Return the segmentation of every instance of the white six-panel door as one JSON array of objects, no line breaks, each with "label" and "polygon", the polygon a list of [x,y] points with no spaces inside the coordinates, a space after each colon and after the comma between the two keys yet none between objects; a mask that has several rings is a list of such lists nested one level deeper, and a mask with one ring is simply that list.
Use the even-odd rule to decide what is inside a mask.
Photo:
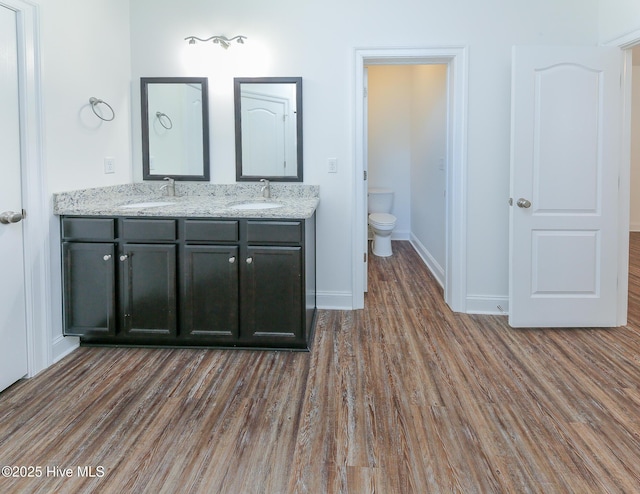
[{"label": "white six-panel door", "polygon": [[247,175],[262,176],[271,176],[292,175],[291,170],[287,170],[286,141],[288,121],[287,100],[264,95],[243,93],[241,106],[243,111],[241,117],[243,138],[242,143],[243,173]]},{"label": "white six-panel door", "polygon": [[513,54],[510,239],[510,325],[517,327],[562,327],[615,326],[617,313],[618,191],[621,125],[621,55],[619,49],[590,47],[516,47]]},{"label": "white six-panel door", "polygon": [[[2,305],[0,312],[0,391],[27,374],[26,304],[25,295],[22,222],[0,224],[0,298]],[[0,6],[0,168],[2,172],[0,183],[0,213],[8,211],[19,213],[22,209],[21,186],[21,163],[18,84],[16,13],[10,9]]]}]

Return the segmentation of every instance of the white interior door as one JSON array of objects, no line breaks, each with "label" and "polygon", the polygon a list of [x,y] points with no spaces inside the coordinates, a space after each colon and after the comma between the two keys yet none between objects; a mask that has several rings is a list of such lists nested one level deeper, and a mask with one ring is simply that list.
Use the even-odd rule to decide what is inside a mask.
[{"label": "white interior door", "polygon": [[616,48],[578,47],[516,47],[513,58],[512,108],[510,243],[510,325],[516,327],[566,327],[615,326],[617,321],[618,183],[620,162],[621,110],[621,52]]},{"label": "white interior door", "polygon": [[286,100],[275,98],[267,95],[263,96],[252,94],[243,93],[241,106],[242,110],[241,120],[242,124],[242,156],[243,174],[259,176],[278,176],[287,175],[287,163],[285,150],[288,120],[287,119],[288,112]]},{"label": "white interior door", "polygon": [[22,211],[20,138],[17,51],[16,12],[0,6],[0,155],[2,175],[0,182],[0,212],[16,212],[18,216],[5,215],[4,221],[17,221],[6,224],[0,222],[0,272],[2,273],[0,285],[0,298],[3,302],[3,308],[0,312],[0,391],[27,374],[26,304],[25,297],[22,224],[19,215]]}]

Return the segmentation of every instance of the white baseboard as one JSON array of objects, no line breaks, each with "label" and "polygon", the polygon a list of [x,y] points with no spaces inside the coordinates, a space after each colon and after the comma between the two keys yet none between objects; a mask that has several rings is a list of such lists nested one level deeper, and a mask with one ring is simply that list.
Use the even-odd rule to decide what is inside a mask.
[{"label": "white baseboard", "polygon": [[54,363],[60,360],[79,347],[79,339],[75,337],[67,337],[60,335],[53,339],[52,346],[53,350],[52,354]]},{"label": "white baseboard", "polygon": [[411,234],[410,242],[423,261],[437,280],[440,286],[444,288],[445,276],[445,270],[435,259],[424,245],[419,241],[415,235]]},{"label": "white baseboard", "polygon": [[412,235],[411,232],[407,231],[397,231],[395,229],[392,233],[391,238],[393,240],[397,240],[406,241],[410,240]]},{"label": "white baseboard", "polygon": [[631,223],[629,228],[630,232],[640,232],[640,223]]},{"label": "white baseboard", "polygon": [[474,295],[468,295],[466,298],[466,313],[473,314],[502,315],[508,315],[509,307],[509,300],[508,296],[496,296]]},{"label": "white baseboard", "polygon": [[353,297],[351,292],[317,292],[316,297],[317,309],[338,310],[353,310]]}]

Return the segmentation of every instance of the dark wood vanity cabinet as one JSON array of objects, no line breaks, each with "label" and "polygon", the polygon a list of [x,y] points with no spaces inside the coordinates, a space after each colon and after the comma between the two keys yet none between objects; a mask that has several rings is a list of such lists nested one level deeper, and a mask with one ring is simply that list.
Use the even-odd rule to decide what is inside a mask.
[{"label": "dark wood vanity cabinet", "polygon": [[177,335],[177,267],[176,263],[177,245],[123,243],[120,247],[119,265],[120,273],[119,297],[120,303],[120,326],[125,336],[130,338],[141,337],[158,337],[167,338]]},{"label": "dark wood vanity cabinet", "polygon": [[316,309],[315,280],[315,217],[305,220],[203,219],[163,219],[62,217],[64,325],[66,335],[80,336],[83,343],[94,344],[197,346],[309,349]]},{"label": "dark wood vanity cabinet", "polygon": [[237,343],[239,335],[239,221],[229,220],[223,221],[211,220],[185,219],[182,223],[182,237],[184,241],[181,252],[182,266],[181,284],[182,318],[180,340],[186,342],[231,345]]},{"label": "dark wood vanity cabinet", "polygon": [[[183,223],[182,280],[182,329],[180,339],[186,341],[246,347],[289,348],[308,348],[315,309],[315,226],[313,220],[209,220],[185,219]],[[306,252],[311,256],[305,266]]]},{"label": "dark wood vanity cabinet", "polygon": [[64,333],[68,335],[83,336],[87,335],[114,336],[116,332],[116,286],[115,243],[68,242],[64,241],[62,245],[64,290],[63,294],[64,306]]},{"label": "dark wood vanity cabinet", "polygon": [[124,220],[120,223],[114,218],[73,218],[64,217],[62,221],[63,287],[64,313],[64,334],[92,338],[131,339],[153,337],[167,339],[177,333],[177,298],[177,253],[175,220]]},{"label": "dark wood vanity cabinet", "polygon": [[304,342],[305,312],[304,292],[305,288],[303,262],[304,228],[300,221],[272,221],[248,220],[246,226],[246,252],[241,270],[243,274],[241,287],[242,313],[243,317],[242,338],[269,343],[288,342],[292,345],[299,345]]}]

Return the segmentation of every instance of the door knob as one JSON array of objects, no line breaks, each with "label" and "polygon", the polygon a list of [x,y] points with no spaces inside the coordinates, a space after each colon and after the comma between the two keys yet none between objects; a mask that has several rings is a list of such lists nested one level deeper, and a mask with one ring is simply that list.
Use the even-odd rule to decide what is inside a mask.
[{"label": "door knob", "polygon": [[5,224],[17,223],[21,221],[24,217],[23,212],[7,211],[0,213],[0,223]]},{"label": "door knob", "polygon": [[517,204],[518,207],[523,208],[528,208],[531,206],[531,202],[528,200],[523,198],[519,198],[516,204]]}]

